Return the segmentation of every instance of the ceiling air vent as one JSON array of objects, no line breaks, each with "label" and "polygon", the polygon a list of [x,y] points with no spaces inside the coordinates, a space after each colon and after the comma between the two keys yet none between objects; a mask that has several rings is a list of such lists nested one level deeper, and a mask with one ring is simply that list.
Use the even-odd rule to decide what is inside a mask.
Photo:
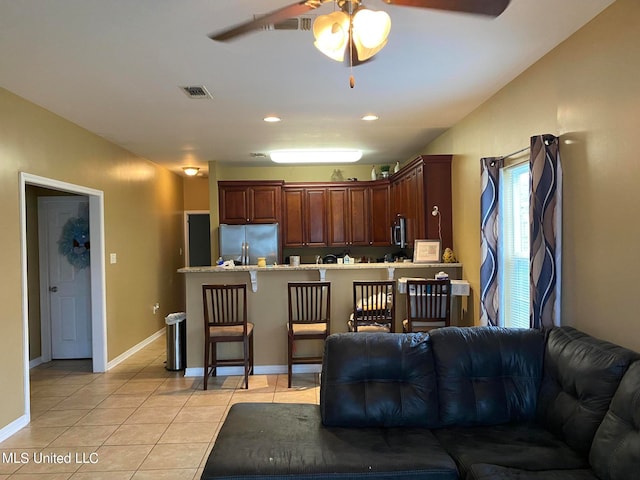
[{"label": "ceiling air vent", "polygon": [[[313,16],[304,16],[302,17],[290,18],[274,24],[267,24],[262,27],[263,30],[293,30],[310,31],[312,28],[313,20]],[[254,15],[254,18],[259,18],[261,15]]]},{"label": "ceiling air vent", "polygon": [[183,86],[185,87],[180,87],[189,98],[196,99],[211,99],[212,97],[211,95],[204,86]]}]

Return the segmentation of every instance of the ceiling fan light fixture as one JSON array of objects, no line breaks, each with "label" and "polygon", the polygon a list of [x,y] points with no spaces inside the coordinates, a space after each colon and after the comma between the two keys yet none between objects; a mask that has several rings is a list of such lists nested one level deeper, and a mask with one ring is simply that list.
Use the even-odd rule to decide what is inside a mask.
[{"label": "ceiling fan light fixture", "polygon": [[349,17],[344,11],[335,11],[329,14],[317,16],[313,24],[313,31],[315,40],[314,45],[317,49],[330,58],[339,62],[343,61],[346,48],[349,38]]},{"label": "ceiling fan light fixture", "polygon": [[357,162],[362,156],[362,151],[354,149],[319,149],[315,150],[301,149],[290,149],[288,150],[277,150],[270,153],[271,160],[276,163],[289,164],[333,163],[350,163]]},{"label": "ceiling fan light fixture", "polygon": [[391,20],[388,14],[383,11],[374,11],[362,8],[355,13],[353,20],[353,40],[360,60],[367,60],[377,53],[386,45],[391,26]]},{"label": "ceiling fan light fixture", "polygon": [[318,16],[313,25],[313,31],[315,39],[314,46],[331,59],[342,62],[348,45],[351,39],[356,50],[358,59],[362,61],[370,58],[377,53],[386,45],[391,26],[391,19],[385,11],[374,11],[360,7],[351,18],[345,11],[335,11],[329,14]]}]

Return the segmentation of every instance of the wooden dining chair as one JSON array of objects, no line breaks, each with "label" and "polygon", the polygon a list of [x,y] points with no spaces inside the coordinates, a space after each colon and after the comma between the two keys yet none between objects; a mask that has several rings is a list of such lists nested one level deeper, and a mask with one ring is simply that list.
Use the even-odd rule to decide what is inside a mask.
[{"label": "wooden dining chair", "polygon": [[450,316],[451,284],[449,279],[443,280],[425,279],[423,280],[407,280],[407,290],[406,294],[407,310],[407,317],[403,322],[403,331],[406,333],[430,331],[435,328],[450,326]]},{"label": "wooden dining chair", "polygon": [[[210,375],[216,376],[217,366],[244,366],[244,385],[248,390],[248,376],[253,373],[254,360],[253,353],[253,323],[248,322],[247,299],[247,292],[245,284],[213,285],[202,285],[204,321],[204,390],[207,390],[207,382]],[[243,358],[217,359],[217,344],[227,342],[242,342],[243,348]]]},{"label": "wooden dining chair", "polygon": [[395,312],[395,305],[394,296],[396,288],[396,280],[388,280],[384,281],[353,281],[353,310],[348,323],[349,332],[385,332],[390,333],[394,332]]},{"label": "wooden dining chair", "polygon": [[331,282],[288,282],[288,387],[290,388],[292,384],[293,364],[322,364],[323,355],[294,355],[295,342],[303,340],[325,340],[329,333],[330,329],[331,295]]}]

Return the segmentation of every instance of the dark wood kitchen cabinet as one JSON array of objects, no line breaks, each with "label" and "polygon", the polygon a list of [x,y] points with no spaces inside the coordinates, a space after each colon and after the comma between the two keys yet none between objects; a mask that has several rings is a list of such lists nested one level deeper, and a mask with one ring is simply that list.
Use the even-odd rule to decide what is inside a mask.
[{"label": "dark wood kitchen cabinet", "polygon": [[388,180],[378,181],[371,185],[369,191],[369,244],[372,246],[387,246],[391,245],[391,216],[390,193],[390,184]]},{"label": "dark wood kitchen cabinet", "polygon": [[327,187],[310,187],[290,184],[283,187],[283,224],[281,229],[283,237],[283,247],[318,247],[327,246],[328,233],[327,216]]},{"label": "dark wood kitchen cabinet", "polygon": [[218,181],[219,197],[219,215],[221,224],[248,224],[281,223],[282,206],[281,202],[283,181]]},{"label": "dark wood kitchen cabinet", "polygon": [[349,186],[327,187],[329,234],[328,246],[365,246],[370,244],[370,219],[369,196],[369,187],[360,185],[356,186],[348,185]]},{"label": "dark wood kitchen cabinet", "polygon": [[[407,165],[399,172],[391,176],[391,220],[398,215],[406,217],[407,243],[412,248],[415,239],[439,239],[441,231],[442,243],[442,248],[453,247],[452,238],[452,221],[451,162],[451,155],[421,155]],[[438,206],[440,217],[430,215],[434,206]],[[438,225],[440,219],[440,230]]]}]

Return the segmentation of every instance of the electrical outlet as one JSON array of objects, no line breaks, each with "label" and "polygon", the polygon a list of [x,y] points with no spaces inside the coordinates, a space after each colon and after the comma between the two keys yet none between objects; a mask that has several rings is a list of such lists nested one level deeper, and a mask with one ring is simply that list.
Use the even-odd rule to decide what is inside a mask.
[{"label": "electrical outlet", "polygon": [[117,262],[117,254],[115,253],[110,253],[110,263],[112,264],[116,264]]},{"label": "electrical outlet", "polygon": [[158,303],[157,303],[153,306],[153,313],[155,316],[160,308],[160,304]]}]

